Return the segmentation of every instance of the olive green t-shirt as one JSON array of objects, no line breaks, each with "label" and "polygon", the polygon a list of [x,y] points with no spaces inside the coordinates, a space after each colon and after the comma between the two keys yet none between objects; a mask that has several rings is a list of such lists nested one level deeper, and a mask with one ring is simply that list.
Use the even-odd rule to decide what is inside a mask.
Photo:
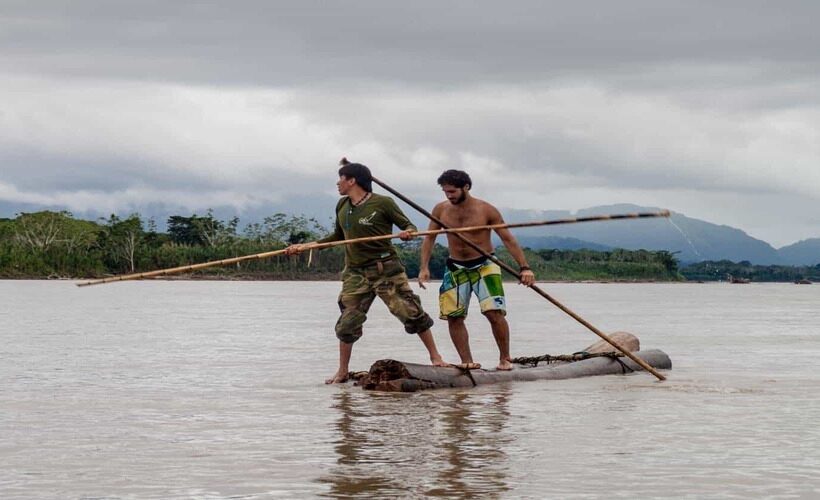
[{"label": "olive green t-shirt", "polygon": [[[336,207],[335,231],[328,236],[318,241],[320,243],[365,237],[391,234],[394,225],[403,230],[417,231],[415,227],[397,205],[393,199],[387,196],[371,193],[370,199],[355,207],[347,196],[341,198]],[[389,239],[351,244],[345,246],[346,258],[346,265],[350,267],[360,267],[396,256],[396,250]]]}]

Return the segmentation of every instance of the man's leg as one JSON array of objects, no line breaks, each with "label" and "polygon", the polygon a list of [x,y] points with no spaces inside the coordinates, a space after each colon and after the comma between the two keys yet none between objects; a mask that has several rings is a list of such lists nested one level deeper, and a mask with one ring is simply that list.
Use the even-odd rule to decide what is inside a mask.
[{"label": "man's leg", "polygon": [[370,288],[368,281],[361,273],[346,269],[342,277],[343,281],[342,290],[338,299],[338,303],[341,314],[335,326],[335,332],[339,341],[339,366],[336,373],[330,378],[326,380],[327,384],[345,382],[349,377],[349,364],[352,353],[352,345],[362,336],[362,327],[367,318],[366,314],[375,297],[375,293]]},{"label": "man's leg", "polygon": [[444,361],[437,349],[433,336],[430,329],[428,329],[423,332],[417,334],[426,348],[429,354],[432,365],[441,367],[450,366],[450,364]]},{"label": "man's leg", "polygon": [[459,317],[457,318],[448,318],[448,327],[451,339],[460,357],[462,363],[474,363],[469,344],[469,337],[464,317]]},{"label": "man's leg", "polygon": [[376,293],[388,308],[391,313],[404,324],[406,332],[417,334],[428,352],[431,362],[435,366],[450,366],[442,358],[436,346],[430,327],[434,322],[424,311],[421,305],[420,299],[412,290],[406,275],[401,267],[401,272],[390,275],[380,275],[375,286]]},{"label": "man's leg", "polygon": [[499,359],[498,370],[512,370],[509,349],[509,326],[505,318],[506,304],[504,294],[501,270],[497,264],[489,262],[481,266],[477,273],[481,275],[474,288],[474,292],[479,300],[481,310],[490,323],[493,335],[499,350]]},{"label": "man's leg", "polygon": [[330,378],[325,381],[326,384],[343,383],[347,381],[349,376],[349,364],[351,357],[353,344],[340,341],[339,344],[339,367],[336,373]]},{"label": "man's leg", "polygon": [[508,370],[512,369],[512,365],[510,361],[509,344],[509,326],[502,311],[495,310],[491,310],[483,313],[490,323],[492,332],[499,350],[500,358],[497,370]]},{"label": "man's leg", "polygon": [[439,303],[440,319],[446,319],[451,340],[459,355],[462,365],[480,365],[474,363],[470,349],[468,332],[464,321],[468,312],[471,294],[472,285],[468,271],[464,269],[446,269],[439,292]]}]

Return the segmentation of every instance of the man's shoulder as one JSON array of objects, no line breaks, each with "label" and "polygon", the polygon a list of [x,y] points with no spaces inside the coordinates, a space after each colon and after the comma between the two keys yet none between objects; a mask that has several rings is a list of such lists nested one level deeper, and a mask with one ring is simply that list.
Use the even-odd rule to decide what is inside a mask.
[{"label": "man's shoulder", "polygon": [[371,193],[370,202],[374,205],[384,207],[398,207],[395,201],[392,197],[375,193]]},{"label": "man's shoulder", "polygon": [[497,210],[497,208],[492,204],[482,199],[477,198],[473,197],[473,201],[476,202],[476,206],[481,208],[484,209],[488,209]]},{"label": "man's shoulder", "polygon": [[484,200],[477,198],[473,197],[471,201],[473,204],[470,211],[476,214],[484,214],[489,216],[500,213],[498,209],[492,204]]},{"label": "man's shoulder", "polygon": [[349,200],[349,197],[347,196],[342,196],[337,202],[335,210],[338,212],[341,207]]},{"label": "man's shoulder", "polygon": [[444,201],[437,203],[433,208],[433,212],[436,213],[440,213],[446,211],[452,204],[448,201]]}]

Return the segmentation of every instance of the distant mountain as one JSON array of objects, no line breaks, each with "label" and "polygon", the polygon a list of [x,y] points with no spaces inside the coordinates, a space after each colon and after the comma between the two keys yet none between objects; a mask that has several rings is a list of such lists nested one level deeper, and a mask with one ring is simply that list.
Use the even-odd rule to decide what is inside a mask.
[{"label": "distant mountain", "polygon": [[[766,242],[756,239],[735,228],[711,223],[673,212],[671,218],[607,221],[517,229],[515,233],[521,244],[534,249],[540,248],[609,250],[615,248],[675,251],[678,259],[683,263],[725,259],[735,262],[748,261],[755,264],[817,265],[820,261],[820,238],[809,239],[776,250]],[[336,196],[313,194],[308,196],[294,195],[277,203],[248,208],[238,212],[234,207],[214,206],[214,216],[224,220],[239,215],[241,231],[248,223],[258,222],[277,212],[314,217],[328,229],[332,226]],[[550,211],[502,209],[506,222],[521,222],[609,214],[658,211],[657,207],[646,207],[629,204],[590,207],[575,213],[563,210]],[[121,216],[134,212],[140,213],[145,221],[153,217],[159,230],[164,232],[166,219],[171,215],[192,215],[191,211],[170,203],[164,204],[151,204],[122,211]],[[0,217],[14,217],[16,213],[61,208],[7,203],[0,201]],[[427,229],[428,223],[425,217],[403,203],[398,203],[419,229]],[[94,220],[111,214],[94,211],[74,213],[74,217]],[[440,198],[418,198],[417,203],[430,209]],[[446,238],[439,237],[437,242],[446,243]],[[197,214],[202,215],[206,210],[198,210]]]},{"label": "distant mountain", "polygon": [[805,240],[780,248],[778,252],[784,264],[795,265],[814,266],[820,264],[820,238],[814,238]]},{"label": "distant mountain", "polygon": [[[671,218],[590,222],[519,230],[516,234],[522,238],[525,230],[527,237],[553,237],[572,238],[609,247],[630,249],[665,250],[675,252],[678,259],[684,262],[728,259],[736,262],[745,261],[765,265],[782,263],[778,251],[766,242],[753,238],[741,230],[727,226],[718,225],[692,218],[673,212]],[[608,214],[659,211],[658,207],[645,207],[627,204],[592,207],[573,214],[568,212],[550,211],[541,212],[514,210],[505,211],[505,218],[510,222]]]},{"label": "distant mountain", "polygon": [[563,250],[573,250],[586,249],[600,251],[608,251],[614,249],[612,247],[578,239],[552,236],[520,236],[516,238],[522,247],[528,247],[534,249],[540,249],[545,248]]}]

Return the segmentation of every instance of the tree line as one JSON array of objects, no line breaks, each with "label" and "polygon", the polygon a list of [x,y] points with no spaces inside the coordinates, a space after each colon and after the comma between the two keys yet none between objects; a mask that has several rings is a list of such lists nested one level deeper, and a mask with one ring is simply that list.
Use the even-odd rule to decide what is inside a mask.
[{"label": "tree line", "polygon": [[705,261],[688,265],[680,271],[686,279],[696,281],[728,281],[730,276],[754,282],[792,282],[800,280],[808,280],[814,282],[820,282],[820,264],[812,266],[754,265],[748,261],[734,262],[726,260],[719,261]]},{"label": "tree line", "polygon": [[[165,232],[158,231],[154,219],[145,220],[138,213],[123,217],[115,215],[94,221],[77,219],[69,212],[45,211],[19,214],[13,219],[0,219],[0,278],[97,278],[117,274],[143,272],[282,249],[290,244],[318,240],[329,231],[314,218],[278,213],[240,228],[240,218],[221,220],[209,210],[203,215],[173,215],[168,218]],[[627,250],[600,251],[582,250],[525,249],[528,261],[539,280],[623,280],[674,281],[683,279],[673,254],[665,251]],[[252,260],[226,267],[216,267],[198,271],[197,276],[242,279],[336,279],[344,265],[344,251],[342,246],[297,256],[279,256],[261,260]],[[410,277],[418,275],[420,239],[396,245]],[[447,248],[436,243],[430,264],[433,279],[443,276],[447,255]],[[515,269],[517,265],[502,246],[496,254]]]},{"label": "tree line", "polygon": [[[314,240],[326,234],[326,230],[315,219],[278,213],[266,218],[261,222],[246,225],[243,231],[239,233],[239,219],[219,220],[210,210],[204,215],[172,216],[167,219],[167,232],[159,232],[154,220],[145,220],[137,213],[124,218],[116,215],[96,221],[74,219],[71,213],[47,211],[20,214],[14,219],[0,219],[0,276],[8,278],[90,278],[116,274],[141,272],[259,253],[283,248],[289,244]],[[330,251],[314,259],[309,270],[305,258],[275,258],[244,262],[231,268],[207,270],[203,274],[257,274],[261,277],[294,278],[308,270],[312,274],[335,273],[343,259],[343,253]]]}]

